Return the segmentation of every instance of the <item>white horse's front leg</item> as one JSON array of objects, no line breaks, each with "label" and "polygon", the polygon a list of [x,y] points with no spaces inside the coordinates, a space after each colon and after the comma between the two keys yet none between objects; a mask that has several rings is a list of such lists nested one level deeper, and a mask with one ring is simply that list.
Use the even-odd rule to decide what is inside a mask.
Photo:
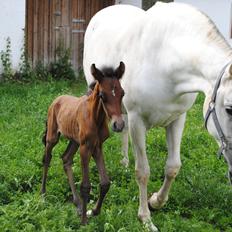
[{"label": "white horse's front leg", "polygon": [[128,137],[128,118],[126,114],[124,114],[123,117],[123,119],[125,123],[125,125],[121,135],[122,143],[122,147],[121,151],[123,158],[121,161],[121,165],[122,164],[127,168],[129,164],[128,149],[129,140]]},{"label": "white horse's front leg", "polygon": [[177,175],[181,166],[180,153],[180,147],[183,130],[186,116],[186,113],[182,115],[176,120],[169,125],[166,129],[166,136],[168,148],[168,158],[166,162],[165,173],[165,179],[163,184],[161,188],[158,192],[153,194],[149,200],[149,205],[151,208],[158,209],[162,207],[167,201],[168,200],[168,196],[172,183]]},{"label": "white horse's front leg", "polygon": [[158,231],[156,227],[152,224],[150,216],[150,213],[147,202],[147,185],[149,178],[150,174],[150,170],[147,158],[146,153],[145,141],[146,129],[141,118],[138,115],[134,114],[133,115],[129,115],[129,131],[131,136],[133,148],[134,149],[135,161],[135,170],[136,180],[139,187],[139,205],[138,216],[141,220],[148,228],[151,231]]}]

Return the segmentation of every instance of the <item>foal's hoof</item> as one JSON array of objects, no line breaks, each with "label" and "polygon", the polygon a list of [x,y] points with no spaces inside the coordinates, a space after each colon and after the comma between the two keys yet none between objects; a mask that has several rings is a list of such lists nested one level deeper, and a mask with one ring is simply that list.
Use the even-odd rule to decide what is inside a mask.
[{"label": "foal's hoof", "polygon": [[78,216],[81,216],[82,214],[82,208],[77,208],[76,211]]},{"label": "foal's hoof", "polygon": [[120,162],[124,167],[128,168],[129,164],[129,160],[127,158],[123,158]]},{"label": "foal's hoof", "polygon": [[82,225],[86,225],[88,222],[87,217],[86,219],[82,219],[81,222]]},{"label": "foal's hoof", "polygon": [[84,214],[82,214],[81,219],[81,223],[82,225],[86,225],[88,223],[88,219],[87,214],[82,215]]},{"label": "foal's hoof", "polygon": [[40,194],[41,196],[45,196],[46,192],[46,190],[42,188],[40,191]]},{"label": "foal's hoof", "polygon": [[154,210],[162,208],[164,206],[168,199],[168,196],[167,198],[163,200],[159,199],[158,194],[159,193],[154,193],[148,201],[148,206],[151,211],[155,211]]}]

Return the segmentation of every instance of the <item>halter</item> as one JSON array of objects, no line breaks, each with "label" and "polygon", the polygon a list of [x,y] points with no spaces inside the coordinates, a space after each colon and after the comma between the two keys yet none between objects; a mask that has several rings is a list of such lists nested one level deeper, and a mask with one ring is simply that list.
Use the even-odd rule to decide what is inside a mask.
[{"label": "halter", "polygon": [[219,149],[217,154],[220,159],[223,154],[223,152],[230,144],[227,140],[223,132],[218,119],[216,112],[215,106],[216,102],[217,92],[220,86],[221,82],[221,80],[224,74],[227,67],[230,63],[229,63],[224,66],[219,75],[216,82],[211,99],[209,103],[208,110],[207,110],[204,123],[207,130],[207,125],[209,117],[212,114],[213,121],[221,142],[221,146]]}]

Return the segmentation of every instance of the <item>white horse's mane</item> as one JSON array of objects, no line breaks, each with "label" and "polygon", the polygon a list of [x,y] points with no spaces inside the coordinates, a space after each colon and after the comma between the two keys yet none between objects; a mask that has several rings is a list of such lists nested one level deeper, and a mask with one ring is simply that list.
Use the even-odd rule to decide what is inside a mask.
[{"label": "white horse's mane", "polygon": [[220,46],[221,46],[223,50],[225,49],[231,53],[231,50],[230,46],[226,40],[222,35],[217,28],[215,24],[207,15],[200,11],[199,11],[207,21],[207,22],[209,29],[207,33],[207,39],[210,39],[208,40],[216,43]]},{"label": "white horse's mane", "polygon": [[174,2],[170,3],[166,3],[158,2],[146,12],[149,13],[150,12],[154,15],[154,11],[156,11],[155,13],[159,19],[159,20],[163,20],[168,21],[168,29],[170,30],[174,29],[177,30],[181,30],[180,33],[186,32],[191,35],[195,37],[200,38],[211,44],[215,44],[231,55],[232,55],[231,47],[219,31],[213,21],[204,13],[198,9],[190,5],[183,3],[176,3]]}]

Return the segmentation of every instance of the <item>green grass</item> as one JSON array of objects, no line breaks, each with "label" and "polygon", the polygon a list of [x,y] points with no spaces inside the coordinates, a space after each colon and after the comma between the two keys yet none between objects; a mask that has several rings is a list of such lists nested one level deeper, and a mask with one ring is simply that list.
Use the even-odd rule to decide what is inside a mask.
[{"label": "green grass", "polygon": [[[21,85],[14,83],[1,83],[0,88],[0,155],[1,159],[0,166],[0,231],[86,231],[118,231],[122,232],[131,231],[143,231],[143,225],[137,220],[138,198],[138,190],[134,174],[134,159],[130,147],[130,167],[126,170],[120,163],[121,158],[120,149],[120,138],[118,134],[112,133],[110,138],[106,142],[104,146],[106,164],[112,183],[110,190],[104,203],[101,215],[90,219],[88,225],[82,227],[76,213],[75,208],[69,200],[71,192],[64,174],[60,155],[65,148],[67,143],[64,139],[55,147],[47,185],[47,195],[44,199],[39,196],[42,170],[41,162],[44,149],[41,140],[44,129],[47,111],[49,105],[55,97],[64,94],[82,95],[87,91],[84,81],[75,83],[67,81],[54,82],[34,83]],[[225,176],[228,167],[223,161],[216,158],[217,147],[215,142],[207,133],[203,126],[202,111],[203,96],[201,94],[188,115],[181,148],[183,166],[173,186],[168,203],[164,208],[152,214],[152,219],[156,226],[163,232],[205,232],[216,231],[232,232],[232,191]],[[150,130],[147,136],[147,152],[151,169],[151,175],[148,187],[149,194],[159,189],[164,177],[163,171],[167,153],[164,130],[158,128]],[[98,193],[98,179],[97,170],[92,160],[91,165],[91,172],[92,190],[90,208],[96,200]],[[80,163],[79,156],[75,155],[74,170],[78,190],[81,182]]]}]

